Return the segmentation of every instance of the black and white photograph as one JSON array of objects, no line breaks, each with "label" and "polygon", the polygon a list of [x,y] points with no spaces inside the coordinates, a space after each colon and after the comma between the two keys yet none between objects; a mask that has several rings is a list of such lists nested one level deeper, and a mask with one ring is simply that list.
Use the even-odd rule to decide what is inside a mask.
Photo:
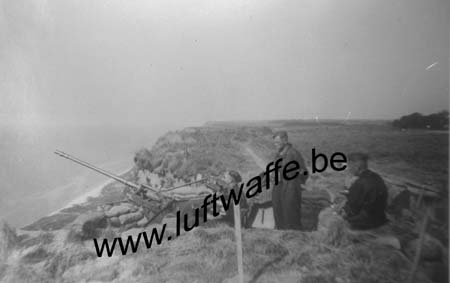
[{"label": "black and white photograph", "polygon": [[198,283],[449,283],[449,123],[450,1],[444,0],[10,0],[0,0],[0,282],[11,283],[33,282]]}]

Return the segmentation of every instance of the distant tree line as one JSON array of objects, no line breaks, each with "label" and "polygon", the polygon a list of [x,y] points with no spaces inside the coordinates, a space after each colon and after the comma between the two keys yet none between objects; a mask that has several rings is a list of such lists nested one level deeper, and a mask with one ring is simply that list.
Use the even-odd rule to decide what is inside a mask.
[{"label": "distant tree line", "polygon": [[394,127],[408,129],[408,128],[425,129],[430,129],[439,130],[448,129],[449,121],[449,111],[446,110],[428,115],[423,115],[417,112],[409,115],[403,116],[398,119],[393,121],[392,124]]}]

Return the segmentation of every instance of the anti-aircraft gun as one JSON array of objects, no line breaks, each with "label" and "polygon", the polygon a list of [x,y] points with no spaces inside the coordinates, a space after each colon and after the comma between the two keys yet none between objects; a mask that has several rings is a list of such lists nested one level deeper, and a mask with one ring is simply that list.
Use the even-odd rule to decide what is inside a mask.
[{"label": "anti-aircraft gun", "polygon": [[186,201],[190,200],[201,199],[204,197],[204,193],[198,194],[182,194],[176,193],[176,189],[198,183],[208,181],[207,178],[169,188],[162,189],[158,190],[146,184],[136,184],[114,174],[86,162],[56,149],[55,154],[72,161],[97,172],[125,185],[131,189],[126,192],[127,199],[145,210],[154,210],[154,206],[151,202],[157,202],[162,209],[156,214],[149,218],[153,219],[177,201]]}]

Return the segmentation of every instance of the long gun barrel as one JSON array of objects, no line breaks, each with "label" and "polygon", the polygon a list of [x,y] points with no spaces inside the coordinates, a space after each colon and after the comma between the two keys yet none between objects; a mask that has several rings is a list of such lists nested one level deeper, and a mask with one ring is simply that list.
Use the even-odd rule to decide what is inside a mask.
[{"label": "long gun barrel", "polygon": [[[159,193],[156,190],[149,186],[144,184],[140,185],[134,183],[126,180],[120,177],[105,170],[99,168],[86,162],[72,156],[61,151],[57,150],[54,153],[62,157],[77,163],[81,165],[89,168],[97,172],[113,179],[119,182],[128,186],[137,189],[135,190],[140,190],[142,187],[147,189],[155,193]],[[159,200],[159,197],[155,196],[153,197]]]},{"label": "long gun barrel", "polygon": [[[151,187],[145,184],[141,184],[139,185],[132,182],[126,180],[114,174],[90,164],[77,158],[56,149],[55,154],[91,169],[97,172],[113,179],[119,182],[135,189],[139,191],[144,188],[152,192],[150,194],[153,199],[157,200],[161,200],[161,195],[174,200],[174,196],[169,195],[164,192],[170,191],[186,186],[196,183],[203,182],[208,179],[203,179],[185,184],[170,188],[162,190],[163,191],[158,191]],[[178,197],[178,199],[182,199],[182,197]]]},{"label": "long gun barrel", "polygon": [[165,192],[172,191],[179,188],[187,186],[198,183],[204,182],[208,180],[207,178],[205,178],[191,182],[180,185],[165,189],[162,190],[162,192]]}]

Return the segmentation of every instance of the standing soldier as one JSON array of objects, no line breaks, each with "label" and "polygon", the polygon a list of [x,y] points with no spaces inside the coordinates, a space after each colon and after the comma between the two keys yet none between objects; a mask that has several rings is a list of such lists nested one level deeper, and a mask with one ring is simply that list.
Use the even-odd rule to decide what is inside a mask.
[{"label": "standing soldier", "polygon": [[292,180],[283,180],[283,178],[279,178],[279,184],[275,186],[272,192],[272,202],[275,224],[275,228],[282,230],[288,229],[297,230],[301,230],[301,194],[302,186],[306,181],[308,173],[304,160],[299,151],[296,150],[288,141],[288,136],[286,131],[279,131],[274,134],[274,143],[277,150],[275,161],[282,157],[282,166],[294,160],[300,164],[300,172],[299,176]]}]

